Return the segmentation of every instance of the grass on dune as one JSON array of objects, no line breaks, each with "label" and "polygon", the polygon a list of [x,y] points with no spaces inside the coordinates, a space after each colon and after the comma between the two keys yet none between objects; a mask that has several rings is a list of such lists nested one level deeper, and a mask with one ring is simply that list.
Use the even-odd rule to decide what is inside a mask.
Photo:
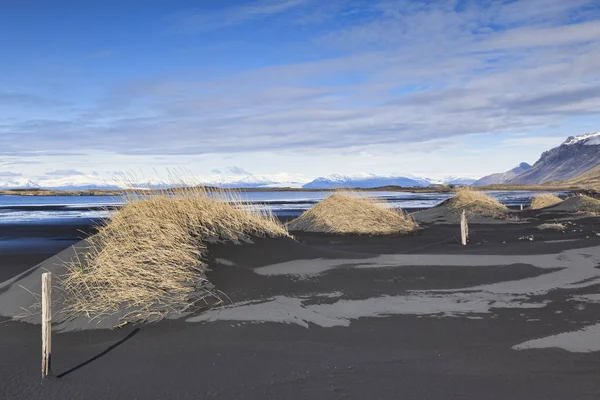
[{"label": "grass on dune", "polygon": [[557,231],[561,232],[565,231],[567,227],[564,224],[560,223],[546,223],[539,225],[537,228],[540,230],[544,230]]},{"label": "grass on dune", "polygon": [[532,209],[540,209],[552,206],[557,204],[563,201],[561,198],[553,194],[548,193],[544,194],[539,194],[533,197],[532,202],[529,208]]},{"label": "grass on dune", "polygon": [[582,195],[578,196],[578,200],[576,208],[576,212],[583,214],[594,216],[600,216],[600,200],[588,196]]},{"label": "grass on dune", "polygon": [[232,241],[245,241],[254,236],[265,237],[282,237],[289,236],[285,227],[271,214],[253,212],[243,208],[239,200],[225,202],[223,196],[233,197],[228,192],[211,193],[202,188],[186,188],[173,191],[165,190],[153,196],[128,195],[124,206],[109,220],[102,224],[97,234],[90,239],[91,250],[83,259],[67,264],[68,273],[62,279],[61,283],[67,295],[67,313],[74,316],[81,315],[101,319],[125,308],[133,311],[122,318],[123,322],[133,322],[160,318],[170,311],[183,311],[199,301],[216,294],[206,277],[207,266],[203,260],[206,255],[206,244],[211,242]]},{"label": "grass on dune", "polygon": [[492,197],[482,192],[476,191],[469,187],[463,187],[456,191],[456,194],[452,197],[446,203],[451,210],[457,213],[462,213],[463,209],[468,217],[482,217],[503,218],[507,216],[508,208]]},{"label": "grass on dune", "polygon": [[297,230],[301,231],[343,234],[379,235],[406,234],[416,229],[418,225],[401,210],[388,208],[384,201],[363,197],[353,192],[334,194],[323,200],[288,224],[288,229],[292,231]]}]

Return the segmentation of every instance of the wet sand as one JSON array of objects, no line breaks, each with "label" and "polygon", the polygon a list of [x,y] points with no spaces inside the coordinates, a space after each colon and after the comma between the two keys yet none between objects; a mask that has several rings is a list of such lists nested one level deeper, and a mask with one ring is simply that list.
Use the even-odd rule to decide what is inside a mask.
[{"label": "wet sand", "polygon": [[[251,245],[215,245],[210,248],[211,279],[232,301],[224,307],[150,325],[117,329],[59,333],[53,336],[53,371],[61,377],[39,384],[40,326],[16,322],[0,323],[0,399],[142,398],[147,399],[367,399],[597,399],[600,395],[600,339],[597,326],[600,316],[600,223],[598,218],[574,219],[567,233],[538,231],[540,221],[518,224],[471,225],[471,244],[462,248],[457,240],[458,227],[451,225],[430,226],[414,236],[380,238],[296,233],[297,240],[257,240]],[[14,253],[24,269],[28,255]],[[1,256],[4,272],[12,264]],[[70,237],[69,227],[60,236]]]}]

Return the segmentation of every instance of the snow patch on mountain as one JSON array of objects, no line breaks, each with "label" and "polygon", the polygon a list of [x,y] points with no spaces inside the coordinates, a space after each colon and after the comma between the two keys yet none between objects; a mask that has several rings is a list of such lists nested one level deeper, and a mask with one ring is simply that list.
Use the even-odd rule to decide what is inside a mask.
[{"label": "snow patch on mountain", "polygon": [[[430,178],[409,174],[402,174],[380,175],[365,173],[350,175],[336,174],[317,178],[312,180],[301,174],[278,173],[258,175],[251,174],[245,175],[234,174],[222,175],[217,174],[195,177],[188,181],[184,178],[184,184],[192,186],[201,185],[235,189],[240,188],[317,188],[321,189],[351,187],[362,188],[371,188],[385,186],[424,187],[435,184],[471,185],[475,180],[470,177],[456,176],[442,176],[434,178]],[[181,183],[155,178],[148,179],[142,178],[113,177],[105,178],[95,175],[74,174],[69,176],[57,177],[41,176],[34,180],[23,178],[12,178],[6,181],[0,181],[0,189],[27,189],[34,188],[60,190],[84,190],[95,189],[116,190],[128,188],[149,189],[159,189],[182,185]]]},{"label": "snow patch on mountain", "polygon": [[469,185],[477,180],[471,177],[457,176],[443,176],[435,178],[428,178],[411,174],[402,174],[380,175],[363,173],[348,176],[336,174],[324,177],[317,178],[303,186],[303,188],[323,189],[336,188],[371,188],[387,186],[418,187],[426,187],[435,184]]},{"label": "snow patch on mountain", "polygon": [[27,189],[80,190],[96,189],[115,190],[128,188],[149,189],[162,189],[183,184],[191,186],[200,185],[213,186],[225,188],[282,188],[286,187],[299,188],[310,180],[302,175],[294,174],[270,174],[265,175],[249,175],[245,176],[235,175],[213,175],[201,177],[196,177],[190,180],[184,179],[182,183],[154,178],[147,179],[143,178],[134,179],[125,177],[115,177],[107,179],[98,176],[82,175],[71,175],[58,178],[40,177],[34,181],[26,178],[11,179],[6,181],[0,181],[0,189]]},{"label": "snow patch on mountain", "polygon": [[458,185],[471,185],[480,178],[479,176],[465,175],[444,175],[440,176],[435,176],[423,177],[431,184],[435,184]]},{"label": "snow patch on mountain", "polygon": [[584,174],[600,165],[600,152],[598,148],[600,144],[600,132],[592,132],[570,137],[559,146],[544,152],[530,170],[522,173],[507,183],[514,184],[541,184],[550,182],[571,180]]},{"label": "snow patch on mountain", "polygon": [[600,145],[600,132],[592,132],[586,133],[581,135],[568,137],[566,141],[562,145],[572,145],[576,144],[581,143],[585,145]]},{"label": "snow patch on mountain", "polygon": [[31,189],[36,189],[40,186],[35,182],[26,178],[18,178],[16,179],[12,179],[5,181],[0,181],[0,189],[10,189],[14,188]]},{"label": "snow patch on mountain", "polygon": [[238,175],[229,176],[217,175],[197,178],[198,182],[205,185],[222,187],[223,188],[299,188],[310,180],[303,175],[299,174],[292,174],[281,173],[275,174],[256,175],[252,174],[242,177]]},{"label": "snow patch on mountain", "polygon": [[128,187],[125,182],[111,181],[96,176],[80,175],[71,175],[58,178],[49,177],[41,177],[35,180],[25,178],[6,180],[8,181],[0,181],[0,189],[38,189],[61,190],[84,190],[93,189],[116,190]]},{"label": "snow patch on mountain", "polygon": [[312,189],[354,188],[372,188],[386,186],[425,187],[431,184],[426,179],[410,176],[380,176],[373,174],[359,174],[348,176],[335,174],[325,177],[320,177],[304,185],[303,188]]}]

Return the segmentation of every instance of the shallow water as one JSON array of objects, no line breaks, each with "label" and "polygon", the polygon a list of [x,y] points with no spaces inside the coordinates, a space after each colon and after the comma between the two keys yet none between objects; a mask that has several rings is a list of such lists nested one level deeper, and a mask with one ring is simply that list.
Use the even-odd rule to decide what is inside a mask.
[{"label": "shallow water", "polygon": [[[100,209],[109,206],[118,206],[123,204],[123,199],[115,196],[12,196],[0,195],[0,223],[37,223],[46,221],[65,220],[73,220],[87,218],[107,218],[114,212]],[[297,216],[331,194],[331,192],[249,192],[237,193],[235,197],[245,202],[247,207],[255,209],[266,209],[281,217],[292,217]],[[361,195],[385,199],[391,207],[413,210],[433,207],[450,197],[450,193],[377,192],[368,192],[361,192]],[[526,207],[530,204],[532,197],[538,192],[522,191],[492,191],[486,192],[494,197],[507,206],[517,206],[521,204]]]}]

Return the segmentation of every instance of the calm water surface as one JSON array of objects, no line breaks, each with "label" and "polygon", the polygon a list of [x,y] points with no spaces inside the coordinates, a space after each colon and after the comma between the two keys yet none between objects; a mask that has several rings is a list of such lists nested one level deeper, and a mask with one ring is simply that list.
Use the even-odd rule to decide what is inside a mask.
[{"label": "calm water surface", "polygon": [[[117,206],[123,204],[123,198],[112,196],[0,196],[0,223],[41,223],[60,220],[69,221],[84,219],[109,217],[114,211],[108,211],[101,208],[109,206]],[[331,192],[246,192],[236,194],[253,209],[263,207],[280,216],[293,216],[298,215],[331,194]],[[362,195],[386,199],[391,207],[397,207],[409,210],[420,209],[432,207],[447,199],[452,194],[437,193],[382,192],[361,192]],[[508,206],[529,205],[533,196],[539,192],[519,191],[493,191],[486,192]],[[567,193],[559,192],[558,195]]]}]

